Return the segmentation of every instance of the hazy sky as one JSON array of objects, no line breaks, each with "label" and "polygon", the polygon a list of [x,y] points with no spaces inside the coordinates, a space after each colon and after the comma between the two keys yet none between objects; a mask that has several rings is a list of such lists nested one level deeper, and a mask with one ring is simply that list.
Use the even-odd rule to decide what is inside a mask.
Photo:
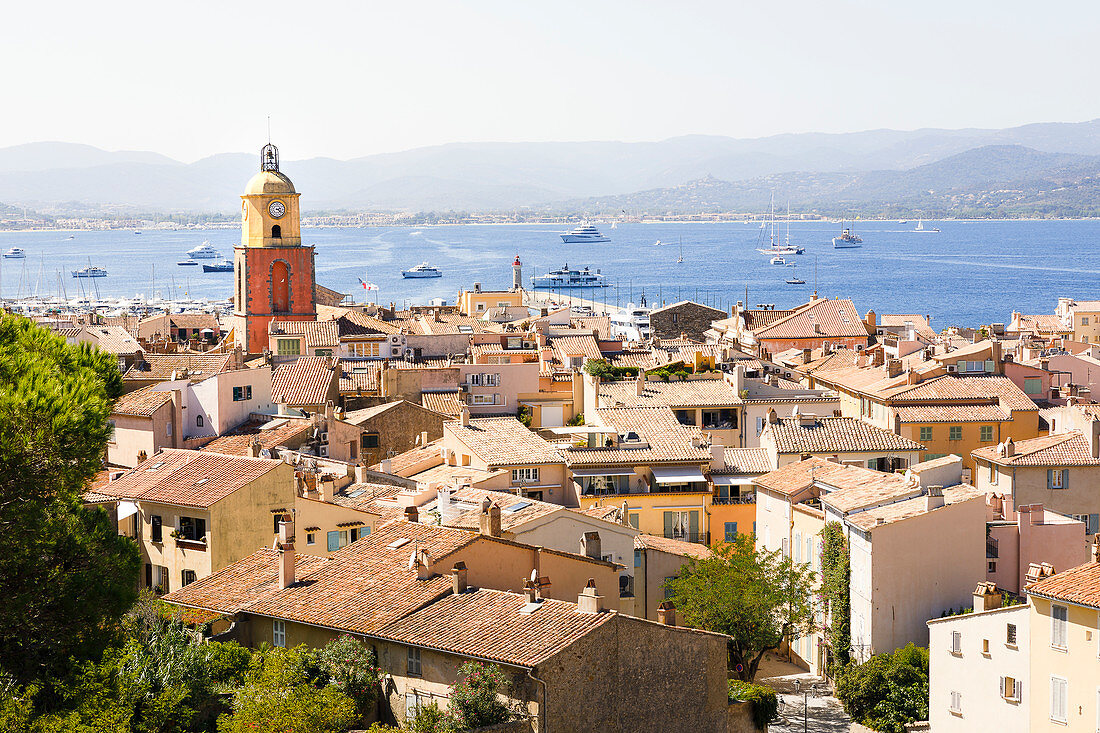
[{"label": "hazy sky", "polygon": [[226,151],[254,151],[264,140],[270,113],[274,138],[288,160],[324,155],[343,158],[455,141],[652,140],[693,133],[751,137],[803,131],[842,132],[876,128],[1001,127],[1040,121],[1081,121],[1100,116],[1100,3],[968,0],[673,1],[502,1],[270,2],[39,2],[7,3],[0,27],[0,66],[5,72],[0,109],[0,147],[41,140],[83,142],[109,149],[153,150],[187,161]]}]

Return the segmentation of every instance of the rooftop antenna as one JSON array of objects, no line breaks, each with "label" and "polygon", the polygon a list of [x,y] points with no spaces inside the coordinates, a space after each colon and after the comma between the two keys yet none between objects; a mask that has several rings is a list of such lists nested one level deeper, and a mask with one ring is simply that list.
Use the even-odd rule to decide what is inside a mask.
[{"label": "rooftop antenna", "polygon": [[267,122],[268,140],[268,144],[272,143],[271,142],[271,134],[270,115],[267,115]]}]

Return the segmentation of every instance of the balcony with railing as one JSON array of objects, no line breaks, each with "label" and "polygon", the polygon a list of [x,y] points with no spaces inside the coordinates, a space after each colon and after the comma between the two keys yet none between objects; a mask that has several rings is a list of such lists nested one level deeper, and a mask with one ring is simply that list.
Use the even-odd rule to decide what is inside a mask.
[{"label": "balcony with railing", "polygon": [[670,531],[665,531],[663,536],[667,539],[673,539],[688,542],[709,545],[709,533],[704,531],[689,531],[674,530]]}]

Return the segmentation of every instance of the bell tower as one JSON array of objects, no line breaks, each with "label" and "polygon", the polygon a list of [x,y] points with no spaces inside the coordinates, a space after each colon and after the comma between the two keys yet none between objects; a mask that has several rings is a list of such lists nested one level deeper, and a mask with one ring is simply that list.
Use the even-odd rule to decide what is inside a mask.
[{"label": "bell tower", "polygon": [[242,242],[235,247],[235,274],[234,309],[237,342],[247,354],[259,354],[268,348],[268,325],[273,320],[316,320],[314,247],[301,245],[299,195],[290,179],[279,169],[279,150],[269,142],[261,150],[259,171],[250,179],[242,196]]}]

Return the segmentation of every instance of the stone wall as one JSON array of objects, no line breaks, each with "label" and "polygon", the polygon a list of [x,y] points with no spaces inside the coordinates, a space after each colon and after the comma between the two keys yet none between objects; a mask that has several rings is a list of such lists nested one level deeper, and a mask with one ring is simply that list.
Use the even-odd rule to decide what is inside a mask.
[{"label": "stone wall", "polygon": [[546,728],[559,733],[598,731],[629,733],[646,730],[690,733],[727,730],[729,714],[727,673],[724,637],[692,630],[666,626],[626,616],[616,616],[561,652],[538,666],[534,674],[546,684]]},{"label": "stone wall", "polygon": [[713,321],[729,317],[724,311],[688,301],[653,310],[650,315],[651,334],[656,338],[669,339],[677,338],[684,334],[693,340],[704,341],[704,332],[710,328]]},{"label": "stone wall", "polygon": [[[728,707],[727,729],[728,733],[758,733],[759,729],[757,729],[753,720],[752,705],[750,702],[731,702]],[[765,726],[765,733],[768,728]]]}]

